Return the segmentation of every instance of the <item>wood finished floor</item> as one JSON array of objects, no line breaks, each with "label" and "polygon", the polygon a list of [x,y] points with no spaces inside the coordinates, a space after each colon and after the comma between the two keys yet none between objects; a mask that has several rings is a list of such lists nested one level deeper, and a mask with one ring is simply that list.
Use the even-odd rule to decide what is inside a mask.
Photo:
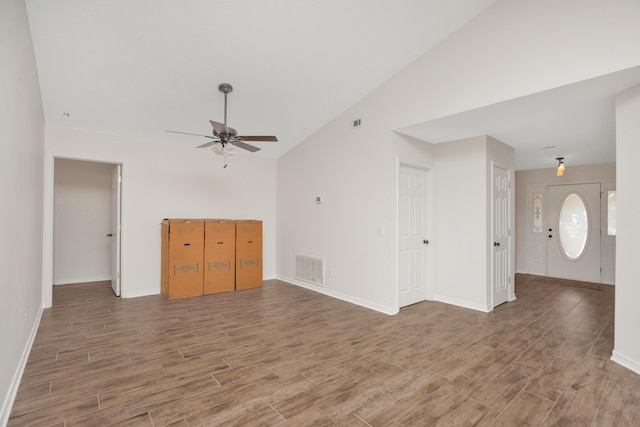
[{"label": "wood finished floor", "polygon": [[397,316],[387,316],[278,281],[269,281],[260,289],[173,301],[154,296],[126,299],[114,298],[107,283],[58,286],[54,288],[54,305],[45,311],[12,411],[8,426],[207,426],[211,425],[318,426],[401,426],[410,425],[503,426],[546,425],[569,426],[640,426],[640,376],[610,361],[613,337],[613,287],[597,290],[547,283],[532,276],[518,276],[516,288],[517,299],[487,314],[430,301],[404,308]]}]

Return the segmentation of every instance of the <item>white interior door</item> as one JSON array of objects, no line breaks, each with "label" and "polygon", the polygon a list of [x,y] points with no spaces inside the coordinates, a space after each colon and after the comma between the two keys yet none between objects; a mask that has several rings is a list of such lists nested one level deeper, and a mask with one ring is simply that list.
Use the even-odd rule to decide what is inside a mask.
[{"label": "white interior door", "polygon": [[399,173],[399,184],[398,213],[399,217],[398,232],[399,245],[398,264],[399,308],[426,300],[426,266],[428,240],[426,227],[427,223],[427,170],[401,165]]},{"label": "white interior door", "polygon": [[492,172],[492,235],[493,239],[492,266],[492,297],[493,307],[500,305],[508,300],[509,275],[509,186],[508,171],[500,167],[494,166]]},{"label": "white interior door", "polygon": [[122,183],[121,172],[121,165],[118,164],[113,166],[112,175],[112,181],[111,226],[110,233],[107,235],[110,240],[111,268],[111,284],[113,291],[116,296],[120,296],[121,292],[121,187]]},{"label": "white interior door", "polygon": [[548,222],[548,255],[547,276],[593,282],[601,282],[601,250],[600,183],[591,183],[587,184],[548,186],[549,213]]}]

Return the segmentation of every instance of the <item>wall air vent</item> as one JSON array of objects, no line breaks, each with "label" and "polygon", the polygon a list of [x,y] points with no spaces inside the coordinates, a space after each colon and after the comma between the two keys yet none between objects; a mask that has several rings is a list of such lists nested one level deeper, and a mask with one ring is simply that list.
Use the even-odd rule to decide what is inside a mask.
[{"label": "wall air vent", "polygon": [[353,128],[357,128],[362,126],[362,120],[359,118],[352,121],[352,126]]},{"label": "wall air vent", "polygon": [[324,287],[324,259],[318,257],[303,255],[296,255],[296,263],[295,278],[307,282]]}]

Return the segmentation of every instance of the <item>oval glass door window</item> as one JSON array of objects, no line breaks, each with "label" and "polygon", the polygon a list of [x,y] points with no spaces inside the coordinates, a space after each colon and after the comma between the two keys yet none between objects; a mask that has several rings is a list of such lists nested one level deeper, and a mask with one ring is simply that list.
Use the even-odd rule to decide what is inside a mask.
[{"label": "oval glass door window", "polygon": [[582,198],[577,193],[571,193],[565,199],[560,210],[559,219],[559,225],[558,229],[560,246],[565,256],[571,260],[576,260],[580,258],[584,252],[587,246],[589,228],[587,208]]}]

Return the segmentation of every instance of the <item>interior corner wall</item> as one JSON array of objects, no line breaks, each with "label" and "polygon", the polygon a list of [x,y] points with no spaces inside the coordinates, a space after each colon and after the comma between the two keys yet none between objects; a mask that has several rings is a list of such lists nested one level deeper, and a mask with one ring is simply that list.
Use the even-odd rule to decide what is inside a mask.
[{"label": "interior corner wall", "polygon": [[435,192],[434,196],[435,212],[435,225],[432,249],[435,251],[435,300],[482,311],[487,311],[487,235],[487,187],[486,182],[487,136],[480,136],[463,140],[453,141],[435,145]]},{"label": "interior corner wall", "polygon": [[43,248],[42,241],[44,122],[41,98],[28,21],[24,0],[2,0],[0,4],[0,113],[1,121],[0,130],[3,152],[0,158],[0,196],[3,206],[0,212],[0,270],[2,274],[0,305],[0,424],[5,426],[38,325],[42,307],[42,264]]},{"label": "interior corner wall", "polygon": [[[529,188],[534,188],[545,193],[547,185],[580,183],[589,182],[616,183],[616,164],[612,163],[575,166],[571,166],[569,161],[565,174],[561,177],[556,177],[556,167],[543,169],[516,171],[515,176],[516,217],[515,222],[516,259],[515,271],[519,273],[545,275],[547,271],[538,271],[530,265],[529,258],[531,249],[528,243],[529,230],[532,226],[528,208],[532,206]],[[546,201],[544,201],[543,214],[546,218]]]},{"label": "interior corner wall", "polygon": [[[160,272],[161,222],[163,218],[192,218],[257,219],[263,221],[263,272],[265,280],[275,278],[275,220],[276,178],[275,161],[237,154],[230,159],[228,168],[223,168],[223,159],[209,151],[196,150],[192,144],[169,144],[57,127],[47,127],[45,131],[46,151],[46,163],[50,165],[55,157],[122,164],[122,297],[131,297],[160,293]],[[53,191],[53,175],[48,167],[46,178],[46,191]],[[52,249],[51,234],[46,234],[45,248]],[[45,285],[51,282],[51,277],[45,277]]]},{"label": "interior corner wall", "polygon": [[110,238],[106,235],[111,233],[112,197],[112,176],[113,164],[63,159],[56,159],[54,177],[53,268],[53,284],[79,283],[111,280],[111,261]]},{"label": "interior corner wall", "polygon": [[638,337],[638,325],[640,325],[640,311],[638,307],[640,300],[640,287],[638,283],[638,241],[640,241],[640,226],[637,219],[637,213],[640,209],[640,200],[637,196],[638,192],[637,184],[640,180],[640,169],[637,164],[637,160],[640,156],[640,121],[640,85],[619,94],[616,100],[616,138],[617,194],[617,220],[615,322],[613,360],[640,374],[640,341]]}]

